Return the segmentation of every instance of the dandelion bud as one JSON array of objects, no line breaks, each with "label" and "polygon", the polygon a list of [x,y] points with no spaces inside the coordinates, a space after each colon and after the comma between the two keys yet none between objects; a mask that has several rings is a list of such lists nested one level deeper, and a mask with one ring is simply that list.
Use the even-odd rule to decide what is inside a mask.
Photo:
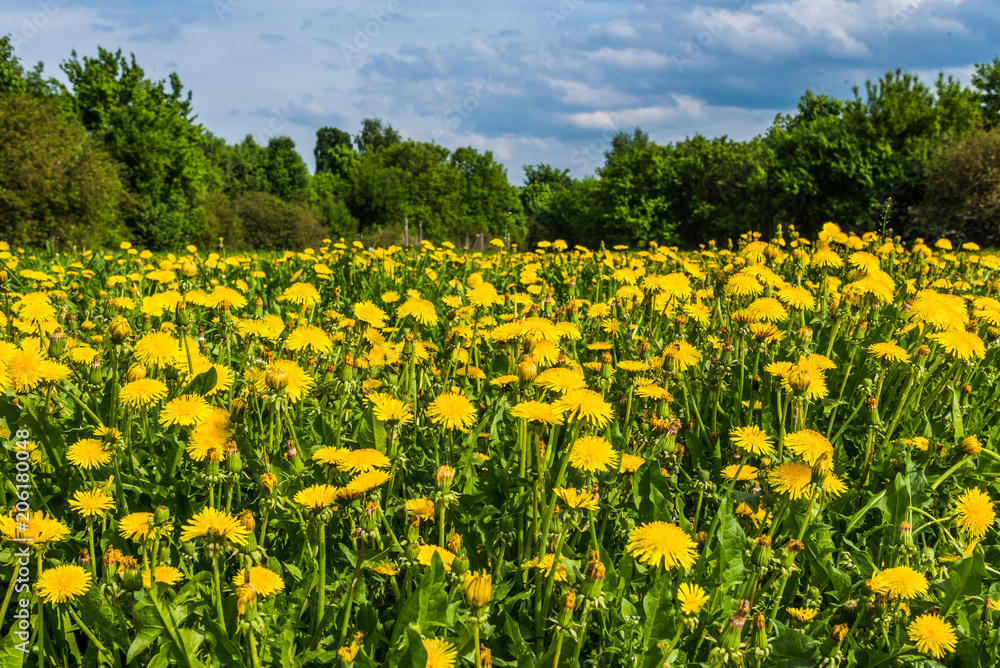
[{"label": "dandelion bud", "polygon": [[850,628],[847,624],[838,624],[833,628],[829,637],[825,640],[820,649],[820,653],[824,658],[831,659],[836,658],[840,653],[840,646],[846,638],[849,632]]},{"label": "dandelion bud", "polygon": [[181,269],[181,274],[187,278],[193,278],[197,273],[197,266],[193,262],[189,261],[182,264]]},{"label": "dandelion bud", "polygon": [[265,385],[270,389],[274,391],[278,391],[286,388],[289,382],[289,377],[286,371],[278,367],[271,366],[266,372],[265,377]]},{"label": "dandelion bud", "polygon": [[918,347],[915,351],[916,356],[925,357],[930,355],[931,351],[929,347],[925,345]]},{"label": "dandelion bud", "polygon": [[104,375],[100,355],[96,355],[91,363],[89,378],[89,382],[98,385],[102,383],[104,379]]},{"label": "dandelion bud", "polygon": [[598,598],[601,594],[606,573],[606,569],[603,563],[598,560],[592,560],[588,562],[585,571],[585,579],[580,593],[585,597],[592,599]]},{"label": "dandelion bud", "polygon": [[492,665],[492,658],[491,651],[485,644],[481,644],[479,652],[480,654],[480,663],[483,668],[490,668]]},{"label": "dandelion bud", "polygon": [[143,585],[139,570],[139,566],[137,561],[134,557],[126,556],[122,556],[119,560],[118,564],[119,572],[121,576],[123,588],[128,591],[137,591],[141,589]]},{"label": "dandelion bud", "polygon": [[528,335],[523,338],[522,345],[522,350],[524,354],[530,354],[534,349],[536,345],[536,339],[532,336]]},{"label": "dandelion bud", "polygon": [[707,543],[708,537],[708,533],[704,531],[700,531],[695,533],[695,540],[699,547],[703,547]]},{"label": "dandelion bud", "polygon": [[470,564],[468,557],[464,553],[456,556],[452,562],[452,573],[460,576],[464,574],[468,571]]},{"label": "dandelion bud", "polygon": [[435,477],[436,486],[440,489],[446,491],[449,489],[455,475],[455,470],[452,466],[443,465],[436,470]]},{"label": "dandelion bud", "polygon": [[526,354],[522,356],[521,361],[516,370],[516,374],[522,383],[529,383],[537,376],[537,366],[534,359],[534,356],[530,354]]},{"label": "dandelion bud", "polygon": [[277,477],[273,473],[269,472],[266,472],[261,475],[260,479],[260,483],[262,487],[266,489],[269,493],[272,492],[275,485],[277,481]]},{"label": "dandelion bud", "polygon": [[242,459],[235,441],[231,440],[226,443],[226,460],[227,470],[231,473],[239,473],[243,468]]},{"label": "dandelion bud", "polygon": [[348,646],[343,647],[338,650],[337,655],[345,667],[353,663],[360,648],[360,646],[356,641],[352,641],[352,643]]},{"label": "dandelion bud", "polygon": [[761,612],[757,611],[752,618],[752,630],[751,643],[753,648],[759,656],[766,657],[770,652],[769,641],[766,630],[767,620]]},{"label": "dandelion bud", "polygon": [[770,564],[772,556],[772,542],[771,538],[768,534],[764,534],[756,539],[754,547],[751,554],[751,561],[755,567],[762,568]]},{"label": "dandelion bud", "polygon": [[177,303],[175,314],[177,324],[183,327],[188,325],[190,321],[190,315],[186,308],[186,304],[182,301]]},{"label": "dandelion bud", "polygon": [[802,326],[796,333],[796,340],[799,345],[803,345],[812,341],[813,335],[813,330],[807,326]]},{"label": "dandelion bud", "polygon": [[91,557],[88,548],[83,548],[80,552],[78,558],[78,565],[86,567],[91,563]]},{"label": "dandelion bud", "polygon": [[798,553],[804,549],[804,544],[796,539],[790,539],[784,546],[782,549],[782,568],[790,568],[793,564]]},{"label": "dandelion bud", "polygon": [[113,342],[117,344],[122,342],[126,338],[132,334],[132,330],[127,320],[121,316],[116,316],[109,325],[109,332]]},{"label": "dandelion bud", "polygon": [[255,521],[253,517],[252,513],[249,509],[245,509],[240,513],[239,517],[239,521],[244,527],[248,531],[252,532],[255,528]]},{"label": "dandelion bud", "polygon": [[742,631],[749,613],[749,601],[744,599],[740,601],[737,609],[726,623],[723,629],[721,643],[722,647],[731,650],[735,650],[740,647]]},{"label": "dandelion bud", "polygon": [[571,623],[576,603],[577,593],[571,590],[564,596],[559,616],[558,623],[562,626],[567,626]]},{"label": "dandelion bud", "polygon": [[972,435],[962,439],[961,446],[964,452],[969,455],[974,455],[980,452],[983,446],[976,435]]},{"label": "dandelion bud", "polygon": [[161,505],[154,510],[153,517],[154,524],[159,527],[167,526],[170,522],[170,510],[168,507]]},{"label": "dandelion bud", "polygon": [[466,573],[464,579],[464,592],[466,600],[470,607],[475,610],[485,605],[490,601],[492,590],[492,578],[491,574],[480,572],[473,572],[471,573]]},{"label": "dandelion bud", "polygon": [[254,304],[255,314],[258,318],[262,315],[263,311],[263,302],[262,298],[258,296],[255,300]]},{"label": "dandelion bud", "polygon": [[457,533],[452,533],[447,542],[447,549],[453,553],[457,553],[461,551],[462,545],[462,536]]},{"label": "dandelion bud", "polygon": [[61,328],[57,328],[53,333],[49,335],[49,341],[48,354],[52,359],[57,359],[64,354],[66,347],[66,338]]},{"label": "dandelion bud", "polygon": [[248,615],[253,616],[256,611],[256,590],[252,584],[248,583],[244,583],[236,588],[235,596],[237,602],[238,612],[240,616]]},{"label": "dandelion bud", "polygon": [[127,382],[132,382],[146,378],[147,372],[146,367],[140,363],[135,363],[131,365],[126,373]]},{"label": "dandelion bud", "polygon": [[788,379],[790,386],[794,392],[801,394],[807,392],[811,384],[811,377],[807,369],[797,368],[790,372]]}]

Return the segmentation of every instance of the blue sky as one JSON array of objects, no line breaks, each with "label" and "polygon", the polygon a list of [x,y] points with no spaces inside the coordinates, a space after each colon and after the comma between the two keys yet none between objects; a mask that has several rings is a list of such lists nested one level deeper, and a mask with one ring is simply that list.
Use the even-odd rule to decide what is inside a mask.
[{"label": "blue sky", "polygon": [[968,83],[975,63],[991,61],[1000,49],[1000,4],[993,0],[741,0],[632,2],[581,0],[438,0],[363,0],[276,2],[261,0],[179,0],[172,2],[89,0],[5,0],[0,11],[0,32],[13,35],[17,54],[27,66],[44,60],[47,74],[61,76],[57,66],[75,49],[79,55],[95,55],[98,46],[132,52],[150,77],[163,78],[175,70],[193,98],[202,125],[233,143],[249,133],[264,143],[272,135],[290,135],[311,166],[316,129],[327,124],[356,133],[364,117],[381,117],[410,139],[489,150],[506,165],[512,182],[521,183],[523,164],[549,163],[579,176],[594,173],[614,133],[639,126],[661,144],[697,134],[747,139],[766,130],[777,114],[791,111],[806,88],[840,96],[896,67],[917,73],[930,85],[940,69]]}]

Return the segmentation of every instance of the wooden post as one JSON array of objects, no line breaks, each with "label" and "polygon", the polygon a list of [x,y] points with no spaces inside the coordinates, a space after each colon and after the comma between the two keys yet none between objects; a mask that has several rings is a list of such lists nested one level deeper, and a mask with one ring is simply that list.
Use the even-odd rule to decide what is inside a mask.
[{"label": "wooden post", "polygon": [[404,222],[403,243],[404,247],[409,245],[408,218],[404,218]]},{"label": "wooden post", "polygon": [[422,221],[418,221],[418,244],[422,244],[423,239],[422,228]]}]

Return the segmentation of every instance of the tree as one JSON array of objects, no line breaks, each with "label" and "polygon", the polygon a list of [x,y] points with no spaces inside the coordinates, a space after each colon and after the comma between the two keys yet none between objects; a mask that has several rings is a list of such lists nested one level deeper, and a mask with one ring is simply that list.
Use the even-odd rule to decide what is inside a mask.
[{"label": "tree", "polygon": [[346,132],[337,128],[321,127],[317,132],[316,144],[314,149],[315,173],[331,173],[342,175],[343,169],[339,158],[339,154],[335,149],[342,147],[352,150],[351,136]]},{"label": "tree", "polygon": [[471,231],[483,231],[498,235],[508,232],[519,238],[523,236],[523,209],[516,189],[509,183],[505,167],[494,160],[492,152],[480,153],[471,147],[461,147],[452,154],[450,164],[461,175],[463,218],[466,222],[464,226]]},{"label": "tree", "polygon": [[948,143],[928,170],[924,198],[914,210],[918,233],[932,237],[945,236],[957,241],[975,241],[992,245],[1000,244],[1000,129],[995,128],[989,131],[981,130]]},{"label": "tree", "polygon": [[9,35],[0,36],[0,94],[25,92],[24,72],[19,60],[14,54]]},{"label": "tree", "polygon": [[269,138],[267,150],[266,177],[268,184],[266,191],[287,202],[305,199],[307,195],[309,176],[308,168],[301,156],[295,149],[295,143],[290,137],[282,136]]},{"label": "tree", "polygon": [[984,122],[991,127],[996,125],[1000,119],[1000,56],[995,56],[992,62],[976,64],[976,70],[971,79],[972,84],[979,94],[980,109]]},{"label": "tree", "polygon": [[206,222],[203,204],[210,167],[202,147],[205,140],[201,126],[195,123],[190,92],[185,96],[177,73],[170,73],[169,82],[148,80],[133,56],[127,61],[119,50],[115,53],[99,48],[97,58],[85,57],[80,61],[75,52],[61,67],[71,84],[74,107],[84,126],[106,146],[112,157],[120,165],[123,178],[128,188],[136,197],[138,209],[125,220],[144,243],[154,248],[171,248],[183,245],[186,239],[203,231]]},{"label": "tree", "polygon": [[119,243],[124,235],[119,209],[129,201],[115,165],[106,150],[89,136],[78,120],[65,118],[52,103],[33,99],[25,94],[0,94],[0,237],[12,243],[37,246],[50,242],[58,244],[77,244],[94,247]]},{"label": "tree", "polygon": [[380,118],[363,119],[361,132],[355,138],[358,150],[362,154],[375,153],[401,141],[401,135],[389,124],[383,125]]}]

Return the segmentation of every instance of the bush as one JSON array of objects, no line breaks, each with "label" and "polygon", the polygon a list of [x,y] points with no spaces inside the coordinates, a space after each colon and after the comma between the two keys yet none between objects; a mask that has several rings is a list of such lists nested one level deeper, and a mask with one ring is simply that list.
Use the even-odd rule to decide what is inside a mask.
[{"label": "bush", "polygon": [[928,172],[925,185],[925,196],[914,213],[918,233],[928,237],[946,236],[956,241],[972,240],[992,245],[1000,244],[1000,130],[974,132],[952,142],[944,148]]},{"label": "bush", "polygon": [[128,199],[117,170],[106,151],[90,138],[81,124],[62,115],[52,103],[36,100],[21,94],[0,94],[0,235],[7,241],[18,245],[71,244],[93,247],[118,243],[124,235],[119,209]]},{"label": "bush", "polygon": [[298,202],[287,203],[272,195],[259,192],[250,192],[242,195],[233,201],[234,214],[241,220],[247,246],[257,249],[300,249],[306,247],[321,245],[323,239],[329,236],[328,231],[324,226],[322,217],[311,208]]}]

